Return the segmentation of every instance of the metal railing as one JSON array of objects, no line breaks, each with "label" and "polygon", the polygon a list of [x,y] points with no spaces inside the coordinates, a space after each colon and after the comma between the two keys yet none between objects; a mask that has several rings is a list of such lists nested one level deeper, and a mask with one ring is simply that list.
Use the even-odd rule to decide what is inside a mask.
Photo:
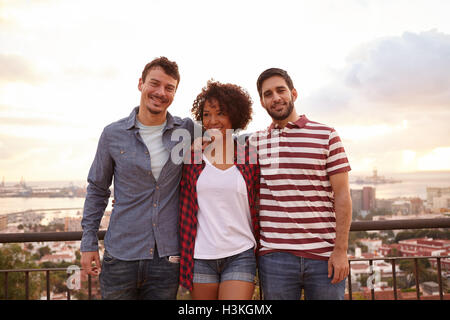
[{"label": "metal railing", "polygon": [[[348,285],[348,294],[349,300],[353,300],[351,269],[352,262],[365,261],[363,262],[369,261],[369,266],[372,271],[373,261],[381,260],[386,261],[390,261],[392,268],[393,290],[393,295],[395,301],[399,299],[398,295],[397,278],[396,261],[401,260],[414,260],[414,268],[415,288],[417,300],[421,299],[420,289],[419,282],[419,272],[418,261],[421,259],[437,259],[437,274],[439,290],[439,299],[442,300],[444,299],[443,287],[442,278],[442,273],[441,260],[450,258],[450,256],[421,256],[399,257],[385,257],[358,259],[349,259],[349,266],[350,264],[348,279],[347,277]],[[373,285],[370,291],[371,291],[371,300],[375,300],[375,289]],[[371,276],[374,274],[372,272]]]},{"label": "metal railing", "polygon": [[[437,263],[437,274],[439,290],[439,299],[444,300],[442,277],[442,272],[441,263],[442,259],[450,258],[450,256],[413,256],[411,257],[386,257],[349,259],[349,274],[347,279],[348,283],[348,294],[349,300],[353,299],[352,289],[351,262],[368,261],[371,270],[372,270],[373,262],[379,260],[386,261],[390,261],[392,268],[393,292],[394,300],[398,300],[397,282],[396,261],[401,260],[414,260],[414,275],[416,287],[416,296],[419,301],[421,299],[419,283],[419,274],[418,263],[419,259],[436,259]],[[359,221],[353,221],[350,231],[363,231],[386,230],[420,229],[439,228],[450,228],[450,218],[437,218],[435,219],[422,219],[400,220]],[[371,299],[375,301],[375,288],[371,287]]]},{"label": "metal railing", "polygon": [[[435,219],[394,220],[376,221],[356,221],[352,222],[350,231],[398,230],[409,229],[450,228],[450,218],[439,218]],[[439,296],[441,300],[444,298],[443,290],[441,260],[450,256],[431,256],[429,257],[385,257],[365,259],[349,259],[350,273],[348,277],[348,286],[349,300],[353,299],[352,291],[351,263],[361,261],[369,261],[369,265],[373,266],[373,261],[380,260],[390,261],[392,265],[393,281],[393,289],[394,299],[398,299],[397,291],[396,264],[396,260],[410,259],[414,259],[416,290],[417,299],[421,299],[419,287],[419,278],[418,259],[437,259],[437,273],[439,288]],[[77,241],[81,240],[82,232],[53,232],[31,233],[16,233],[0,234],[0,243],[48,242],[55,241]],[[46,268],[42,269],[22,269],[0,270],[0,274],[4,273],[4,295],[6,300],[8,297],[8,273],[21,272],[25,273],[25,299],[29,299],[29,276],[31,272],[46,272],[46,294],[48,301],[50,298],[50,272],[55,271],[64,271],[67,269],[61,268]],[[92,299],[92,281],[91,276],[88,276],[88,299]],[[98,232],[98,239],[103,241],[106,231],[102,230]],[[375,289],[371,288],[371,298],[375,300]],[[67,299],[71,299],[71,292],[67,288]]]},{"label": "metal railing", "polygon": [[[79,241],[81,240],[82,232],[40,232],[36,233],[0,233],[0,243],[18,243],[41,242]],[[39,272],[45,272],[46,288],[46,299],[51,301],[50,280],[50,272],[67,272],[67,268],[47,268],[31,269],[14,269],[0,270],[0,274],[4,275],[3,287],[4,299],[7,300],[9,293],[9,287],[8,283],[10,273],[25,273],[25,290],[24,299],[29,301],[30,295],[30,273]],[[92,287],[92,279],[91,275],[87,275],[87,287],[88,299],[91,300],[93,296]],[[106,232],[105,230],[100,230],[98,233],[99,240],[103,240]],[[66,299],[71,300],[72,295],[71,291],[67,286],[66,293]]]},{"label": "metal railing", "polygon": [[[0,274],[4,274],[4,283],[3,287],[4,291],[4,299],[7,300],[9,292],[8,277],[10,273],[25,273],[25,300],[29,300],[30,296],[29,288],[30,286],[30,273],[35,272],[45,272],[46,286],[46,299],[51,301],[50,280],[50,272],[67,272],[67,268],[41,268],[37,269],[18,269],[0,270]],[[88,275],[87,279],[88,295],[88,299],[91,300],[92,298],[92,280],[91,275]],[[67,300],[71,300],[71,291],[67,286],[66,292],[66,296]]]}]

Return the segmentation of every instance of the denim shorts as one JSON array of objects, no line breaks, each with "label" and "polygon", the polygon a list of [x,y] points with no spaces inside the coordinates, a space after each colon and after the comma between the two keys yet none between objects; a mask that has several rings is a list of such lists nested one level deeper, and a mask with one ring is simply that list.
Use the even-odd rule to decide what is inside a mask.
[{"label": "denim shorts", "polygon": [[194,259],[194,268],[193,283],[218,283],[231,280],[236,280],[254,283],[256,274],[256,260],[254,251],[254,247],[238,254],[229,257],[218,259]]}]

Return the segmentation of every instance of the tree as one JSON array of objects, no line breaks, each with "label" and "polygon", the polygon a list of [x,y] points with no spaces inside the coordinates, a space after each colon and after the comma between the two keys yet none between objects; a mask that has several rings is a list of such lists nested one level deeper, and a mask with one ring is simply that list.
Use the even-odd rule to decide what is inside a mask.
[{"label": "tree", "polygon": [[42,247],[38,249],[39,255],[39,259],[40,259],[44,256],[50,254],[51,254],[51,249],[47,246],[43,247]]},{"label": "tree", "polygon": [[[8,244],[0,248],[0,270],[27,269],[36,269],[37,267],[35,263],[30,260],[30,253],[21,249],[20,245],[16,244]],[[25,273],[23,272],[8,272],[8,299],[26,299]],[[38,299],[40,294],[40,289],[41,275],[34,272],[29,272],[29,299]],[[5,299],[4,290],[0,290],[0,300]],[[6,275],[2,271],[1,282],[3,285]]]},{"label": "tree", "polygon": [[[404,260],[400,260],[399,265],[400,269],[405,272],[407,281],[406,286],[410,287],[415,285],[415,264],[413,259],[406,259]],[[430,266],[429,260],[424,259],[418,259],[418,273],[419,281],[422,282],[431,280],[435,277],[427,270]]]},{"label": "tree", "polygon": [[416,238],[422,238],[427,237],[435,239],[450,239],[450,232],[448,228],[444,229],[423,229],[415,230],[403,231],[398,233],[395,238],[395,242],[400,242],[398,241]]}]

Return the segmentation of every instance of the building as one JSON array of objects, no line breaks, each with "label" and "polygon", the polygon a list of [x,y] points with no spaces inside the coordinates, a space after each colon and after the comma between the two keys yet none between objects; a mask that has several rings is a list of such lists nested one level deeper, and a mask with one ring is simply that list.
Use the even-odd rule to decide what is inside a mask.
[{"label": "building", "polygon": [[393,211],[392,210],[392,205],[394,202],[394,200],[392,199],[376,199],[376,203],[375,205],[377,209],[383,209],[389,212]]},{"label": "building", "polygon": [[351,192],[352,206],[353,210],[357,212],[363,212],[367,213],[371,210],[376,209],[376,199],[375,197],[376,193],[376,189],[373,187],[363,187],[363,189],[351,189],[350,192]]},{"label": "building", "polygon": [[81,222],[81,218],[65,217],[64,220],[64,231],[82,231]]},{"label": "building", "polygon": [[362,198],[363,196],[362,189],[351,189],[350,192],[351,193],[352,207],[353,211],[360,213],[362,209]]},{"label": "building", "polygon": [[55,263],[68,262],[72,262],[75,260],[73,255],[69,254],[47,254],[49,255],[44,255],[39,261],[39,263],[50,262]]},{"label": "building", "polygon": [[15,213],[11,214],[8,215],[8,223],[10,224],[23,225],[23,226],[28,225],[39,225],[44,217],[44,214],[35,212],[32,210],[28,210],[24,212]]},{"label": "building", "polygon": [[385,257],[390,256],[400,256],[400,244],[395,243],[393,244],[389,244],[391,245],[383,244],[384,245],[380,246],[379,251],[378,251],[380,255]]},{"label": "building", "polygon": [[423,293],[427,295],[439,295],[439,287],[438,283],[430,281],[426,281],[428,282],[423,282],[421,285]]},{"label": "building", "polygon": [[360,239],[359,242],[368,248],[368,253],[376,254],[379,250],[382,245],[382,240],[380,239]]},{"label": "building", "polygon": [[0,231],[7,229],[8,225],[8,216],[6,215],[0,215]]},{"label": "building", "polygon": [[411,214],[411,202],[407,200],[396,200],[392,205],[392,212],[393,212],[398,215],[407,215]]},{"label": "building", "polygon": [[[450,240],[426,238],[420,238],[416,239],[411,239],[399,241],[399,243],[390,245],[386,244],[382,245],[379,249],[380,255],[387,256],[394,253],[401,257],[430,256],[437,257],[450,255]],[[441,258],[441,268],[444,270],[450,270],[450,258]],[[437,259],[429,259],[431,265],[436,269],[437,263]]]},{"label": "building", "polygon": [[370,211],[371,210],[375,209],[375,205],[376,201],[375,202],[376,194],[376,189],[372,187],[363,187],[362,193],[363,191],[362,204],[362,210]]},{"label": "building", "polygon": [[441,256],[445,255],[450,254],[450,240],[446,240],[440,239],[433,240],[432,238],[420,238],[418,239],[411,239],[399,241],[400,249],[402,256]]},{"label": "building", "polygon": [[[442,218],[446,217],[446,216],[440,213],[424,213],[426,214],[412,215],[376,215],[372,217],[373,222],[374,221],[393,220],[402,220],[421,219],[425,219]],[[394,232],[395,234],[395,229]]]},{"label": "building", "polygon": [[414,198],[410,199],[411,207],[411,212],[413,215],[417,215],[423,213],[424,213],[424,205],[423,200],[417,197],[418,198]]},{"label": "building", "polygon": [[[357,280],[361,279],[361,276],[368,276],[375,273],[379,280],[391,277],[392,275],[392,265],[382,260],[373,260],[373,264],[371,267],[368,260],[364,260],[358,261],[351,262],[351,272],[352,280]],[[349,256],[349,258],[360,258],[367,259],[376,258],[380,256],[370,253],[360,253],[360,251],[356,251],[354,256]],[[400,270],[398,265],[396,265],[395,268],[397,275],[403,275],[402,271]]]},{"label": "building", "polygon": [[443,188],[435,187],[428,187],[426,188],[427,194],[427,206],[433,208],[434,208],[434,198],[449,197],[450,197],[450,187]]},{"label": "building", "polygon": [[435,197],[433,198],[432,209],[435,212],[446,212],[450,211],[450,195],[442,195],[444,196]]}]

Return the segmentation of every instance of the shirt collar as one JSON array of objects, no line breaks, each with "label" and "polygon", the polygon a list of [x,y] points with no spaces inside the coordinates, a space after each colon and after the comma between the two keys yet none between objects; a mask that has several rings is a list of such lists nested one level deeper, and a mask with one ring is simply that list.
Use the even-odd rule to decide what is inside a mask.
[{"label": "shirt collar", "polygon": [[[301,115],[297,121],[293,122],[287,122],[289,123],[285,126],[290,129],[295,127],[299,128],[303,128],[309,120],[308,119],[305,115]],[[278,129],[282,129],[275,123],[273,121],[269,127],[269,130]]]},{"label": "shirt collar", "polygon": [[[133,109],[128,118],[126,121],[126,129],[128,130],[138,126],[136,124],[136,118],[139,110],[139,106],[138,106]],[[179,126],[182,122],[180,118],[176,117],[174,117],[168,112],[167,111],[166,118],[166,125],[164,129],[164,130],[168,129],[172,129],[175,125]]]}]

